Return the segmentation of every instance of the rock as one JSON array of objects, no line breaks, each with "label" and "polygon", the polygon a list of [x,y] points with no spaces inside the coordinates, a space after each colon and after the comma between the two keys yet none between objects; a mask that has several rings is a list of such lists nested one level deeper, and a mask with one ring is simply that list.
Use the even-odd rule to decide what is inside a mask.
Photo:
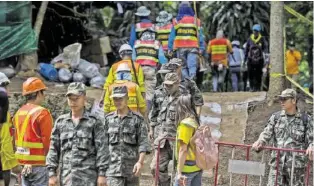
[{"label": "rock", "polygon": [[100,68],[100,74],[105,77],[107,77],[109,73],[110,67],[107,66],[105,67]]}]

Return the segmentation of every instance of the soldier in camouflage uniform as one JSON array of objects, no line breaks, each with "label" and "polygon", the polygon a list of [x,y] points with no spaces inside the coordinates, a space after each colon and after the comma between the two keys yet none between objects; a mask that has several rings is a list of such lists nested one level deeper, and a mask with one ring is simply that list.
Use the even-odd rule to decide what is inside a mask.
[{"label": "soldier in camouflage uniform", "polygon": [[[158,73],[160,73],[162,77],[166,74],[172,72],[173,72],[177,73],[180,80],[180,84],[179,89],[181,93],[186,94],[191,94],[198,113],[199,115],[201,112],[201,108],[204,103],[204,102],[201,91],[198,88],[196,84],[193,80],[186,78],[182,79],[181,77],[182,69],[181,71],[182,65],[182,60],[178,58],[172,58],[168,63],[162,66]],[[162,102],[167,95],[164,85],[163,84],[158,87],[155,90],[152,102],[152,108],[149,114],[150,128],[150,133],[149,135],[151,139],[156,137],[158,130],[160,127],[160,123],[157,123],[157,117],[160,111]]]},{"label": "soldier in camouflage uniform", "polygon": [[[168,73],[165,77],[164,85],[167,95],[161,103],[160,110],[157,117],[157,123],[160,123],[160,129],[158,132],[157,137],[154,142],[155,152],[154,157],[151,164],[151,169],[153,176],[155,176],[156,162],[157,154],[157,150],[158,144],[161,139],[165,137],[176,137],[176,129],[177,129],[175,120],[177,111],[176,106],[178,97],[181,95],[179,88],[180,84],[180,79],[176,73]],[[160,152],[159,157],[160,155],[159,170],[159,186],[170,186],[170,178],[168,175],[168,166],[169,162],[172,158],[173,154],[173,145],[171,141],[167,140],[162,140],[160,146]]]},{"label": "soldier in camouflage uniform", "polygon": [[[279,97],[283,110],[273,114],[268,121],[267,125],[263,132],[260,134],[259,138],[253,145],[253,149],[260,150],[264,145],[270,141],[272,141],[275,148],[283,148],[303,150],[308,149],[307,154],[311,150],[313,138],[313,122],[311,117],[305,113],[301,113],[296,106],[297,100],[297,95],[295,90],[291,89],[285,89]],[[279,167],[278,171],[277,186],[291,186],[291,181],[293,158],[293,153],[289,152],[280,152]],[[302,153],[295,153],[295,160],[292,186],[304,186],[305,172],[305,168],[307,161],[306,155]],[[276,185],[276,151],[273,151],[271,155],[270,166],[271,166],[268,179],[268,186],[272,186]]]},{"label": "soldier in camouflage uniform", "polygon": [[86,98],[86,94],[85,85],[82,83],[71,83],[66,94],[69,106],[71,108],[71,112],[61,116],[56,120],[52,133],[50,147],[47,158],[47,165],[49,172],[49,186],[57,186],[57,167],[60,171],[60,186],[76,186],[80,185],[89,186],[107,186],[106,182],[105,174],[108,167],[108,160],[109,156],[107,138],[108,138],[107,133],[104,133],[104,126],[102,122],[85,110],[84,105]]},{"label": "soldier in camouflage uniform", "polygon": [[107,135],[106,143],[109,143],[109,167],[106,173],[109,186],[139,186],[139,175],[144,162],[144,158],[146,154],[150,153],[151,149],[148,138],[147,126],[142,116],[130,110],[127,105],[128,95],[127,86],[119,86],[113,88],[113,92],[112,97],[117,110],[106,115],[104,120],[106,137]]}]

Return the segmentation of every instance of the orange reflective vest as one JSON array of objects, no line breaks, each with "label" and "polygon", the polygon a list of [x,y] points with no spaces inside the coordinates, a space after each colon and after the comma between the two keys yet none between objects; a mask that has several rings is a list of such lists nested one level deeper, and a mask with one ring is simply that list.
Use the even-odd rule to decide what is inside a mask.
[{"label": "orange reflective vest", "polygon": [[211,41],[210,42],[211,56],[212,62],[221,62],[222,60],[226,60],[228,56],[227,57],[228,49],[228,40],[224,38],[219,38],[221,39],[214,39]]},{"label": "orange reflective vest", "polygon": [[135,26],[135,30],[137,35],[137,38],[141,38],[140,37],[141,32],[142,32],[148,28],[154,28],[155,26],[153,23],[149,22],[139,22],[141,23],[137,23]]},{"label": "orange reflective vest", "polygon": [[[128,90],[128,102],[127,104],[130,109],[135,112],[140,112],[140,108],[139,101],[137,98],[137,96],[136,87],[139,86],[135,83],[130,81],[122,80],[117,80],[115,83],[109,86],[109,92],[110,94],[109,98],[112,94],[112,89],[115,87],[123,86],[127,86]],[[110,112],[112,112],[116,110],[116,108],[114,104],[110,105]],[[114,99],[110,98],[111,101],[109,102],[113,103],[113,102],[113,100]]]},{"label": "orange reflective vest", "polygon": [[160,41],[163,48],[163,50],[168,50],[168,41],[171,30],[173,26],[172,23],[169,24],[161,27],[157,26],[156,25],[157,39]]},{"label": "orange reflective vest", "polygon": [[198,25],[196,27],[195,18],[192,16],[185,16],[178,22],[174,19],[173,23],[175,30],[176,36],[174,42],[174,49],[181,48],[199,48],[199,42],[197,36],[198,30],[197,30],[200,25],[200,21],[201,20],[197,19],[197,23]]},{"label": "orange reflective vest", "polygon": [[143,41],[137,40],[135,43],[134,47],[136,51],[136,62],[141,65],[144,66],[151,66],[155,67],[159,61],[158,58],[158,54],[160,45],[159,41],[155,40],[147,41]]},{"label": "orange reflective vest", "polygon": [[37,136],[36,130],[34,127],[36,119],[45,108],[35,105],[30,104],[26,104],[19,109],[15,115],[14,120],[14,125],[16,129],[15,137],[16,153],[16,157],[20,165],[30,164],[33,165],[45,165],[46,155],[44,150],[44,146],[40,137],[41,136]]},{"label": "orange reflective vest", "polygon": [[[114,75],[114,77],[117,72],[117,68],[118,68],[120,64],[127,63],[129,68],[131,71],[132,78],[135,77],[134,71],[132,65],[132,61],[130,60],[121,60],[121,61],[114,63],[111,68],[112,68],[112,71]],[[134,66],[136,73],[137,76],[139,76],[139,72],[140,64],[139,64],[135,62],[134,61]],[[136,81],[135,82],[136,84]]]}]

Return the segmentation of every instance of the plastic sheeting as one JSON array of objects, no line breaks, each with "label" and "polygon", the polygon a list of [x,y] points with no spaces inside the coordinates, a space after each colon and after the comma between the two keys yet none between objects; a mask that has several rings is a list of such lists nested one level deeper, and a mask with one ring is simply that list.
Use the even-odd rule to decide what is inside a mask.
[{"label": "plastic sheeting", "polygon": [[16,2],[0,1],[0,60],[13,56],[26,53],[30,53],[37,50],[37,42],[34,30],[32,29],[31,14],[32,10],[31,6],[31,2]]}]

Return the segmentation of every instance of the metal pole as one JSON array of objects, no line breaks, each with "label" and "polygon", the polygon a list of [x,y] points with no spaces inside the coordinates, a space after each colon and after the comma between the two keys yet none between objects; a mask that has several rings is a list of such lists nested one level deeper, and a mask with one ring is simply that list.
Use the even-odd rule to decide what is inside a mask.
[{"label": "metal pole", "polygon": [[290,186],[293,186],[294,170],[295,166],[295,152],[293,152],[293,157],[292,161],[293,159],[292,166],[291,175],[290,182]]},{"label": "metal pole", "polygon": [[[261,163],[265,162],[264,161],[264,159],[265,151],[262,151],[262,156]],[[262,186],[262,176],[260,176],[260,179],[259,186]]]},{"label": "metal pole", "polygon": [[[232,186],[232,172],[230,172],[230,181],[229,186]],[[232,149],[232,154],[231,159],[234,159],[235,148]]]}]

